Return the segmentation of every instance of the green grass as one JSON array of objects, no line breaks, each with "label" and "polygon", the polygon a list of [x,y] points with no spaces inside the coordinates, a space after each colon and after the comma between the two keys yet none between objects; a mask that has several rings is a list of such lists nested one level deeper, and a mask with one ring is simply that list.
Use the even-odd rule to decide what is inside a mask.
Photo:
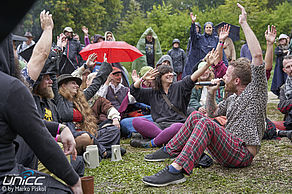
[{"label": "green grass", "polygon": [[[103,160],[98,168],[94,169],[86,169],[85,176],[93,175],[95,178],[95,192],[98,193],[292,193],[291,174],[292,176],[292,145],[286,137],[281,140],[275,140],[263,141],[260,152],[255,158],[251,166],[246,168],[225,168],[217,164],[215,164],[209,168],[205,169],[194,169],[192,174],[188,177],[186,182],[182,184],[169,186],[160,188],[145,186],[141,180],[145,176],[152,175],[172,162],[171,161],[161,162],[148,162],[144,161],[144,155],[149,154],[157,149],[148,149],[132,148],[129,144],[129,139],[121,140],[121,145],[127,149],[127,153],[123,157],[123,161],[113,162],[109,159]],[[277,104],[268,104],[267,110],[268,116],[271,120],[283,120],[282,115],[276,109]]]}]

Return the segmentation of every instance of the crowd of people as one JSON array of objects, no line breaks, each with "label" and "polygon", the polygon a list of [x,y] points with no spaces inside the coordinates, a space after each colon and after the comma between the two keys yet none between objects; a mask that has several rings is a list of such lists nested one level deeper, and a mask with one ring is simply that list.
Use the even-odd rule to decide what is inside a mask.
[{"label": "crowd of people", "polygon": [[[142,178],[145,184],[153,186],[162,186],[185,182],[184,174],[190,175],[194,167],[208,167],[213,164],[213,160],[224,167],[248,167],[260,151],[262,139],[270,139],[287,136],[292,142],[292,115],[291,111],[292,97],[292,58],[290,54],[289,37],[284,34],[279,35],[278,44],[275,50],[276,60],[271,91],[278,95],[280,100],[278,108],[285,116],[284,122],[271,122],[266,115],[268,92],[267,82],[273,67],[273,47],[277,34],[275,26],[268,26],[264,35],[267,42],[267,48],[264,60],[261,47],[247,20],[247,15],[243,6],[236,4],[241,11],[239,21],[247,43],[241,47],[241,57],[236,59],[235,48],[232,39],[228,37],[230,32],[230,27],[227,23],[216,32],[212,22],[206,22],[203,27],[203,35],[196,15],[190,14],[191,23],[189,40],[186,53],[181,47],[180,39],[174,38],[171,49],[164,56],[161,50],[158,36],[151,27],[142,34],[136,46],[143,55],[132,63],[131,80],[127,69],[120,63],[108,63],[105,55],[103,61],[96,61],[97,56],[94,52],[85,59],[81,57],[80,52],[86,45],[107,41],[117,41],[112,31],[106,31],[104,35],[96,34],[90,37],[87,27],[83,26],[84,44],[80,43],[80,38],[71,27],[66,27],[58,37],[55,45],[52,37],[54,26],[52,15],[45,11],[40,13],[40,22],[43,31],[38,41],[34,42],[32,33],[28,32],[24,34],[25,40],[17,46],[18,39],[11,35],[2,40],[0,48],[0,86],[1,90],[0,121],[0,162],[0,186],[9,174],[19,174],[30,168],[36,175],[45,176],[42,183],[47,187],[47,192],[58,193],[82,193],[80,177],[84,175],[83,153],[88,145],[97,145],[100,160],[111,157],[111,146],[120,144],[120,138],[131,138],[130,145],[139,148],[161,148],[144,157],[146,161],[163,161],[167,159],[174,159],[172,163],[154,175]],[[22,54],[31,49],[28,57]],[[127,152],[121,147],[122,156]]]}]

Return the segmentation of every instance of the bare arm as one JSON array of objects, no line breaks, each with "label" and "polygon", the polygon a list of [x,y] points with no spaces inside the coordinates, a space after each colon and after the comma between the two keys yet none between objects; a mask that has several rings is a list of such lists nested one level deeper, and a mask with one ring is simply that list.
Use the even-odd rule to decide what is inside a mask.
[{"label": "bare arm", "polygon": [[224,43],[228,36],[230,31],[230,26],[228,25],[224,25],[224,27],[221,27],[220,33],[219,36],[219,41],[217,45],[216,50],[217,50],[219,55],[219,59],[218,62],[222,60],[223,58],[223,49]]},{"label": "bare arm", "polygon": [[191,80],[195,82],[211,65],[216,61],[219,56],[217,51],[213,51],[215,50],[213,48],[212,51],[209,52],[205,58],[207,63],[206,64],[206,65],[194,72],[191,76]]},{"label": "bare arm", "polygon": [[216,86],[212,86],[208,87],[208,90],[206,102],[206,108],[207,116],[212,117],[216,117],[218,109],[218,106],[216,102],[216,91],[219,89],[220,85],[220,81],[223,79],[216,79],[212,80],[213,83],[217,83],[217,85]]},{"label": "bare arm", "polygon": [[257,66],[258,66],[264,63],[263,62],[262,51],[259,43],[254,33],[250,27],[247,22],[247,14],[243,6],[241,6],[238,2],[237,5],[241,10],[241,15],[239,15],[239,22],[242,28],[246,38],[246,40],[252,56],[252,63]]},{"label": "bare arm", "polygon": [[45,63],[49,55],[51,49],[52,39],[52,32],[54,25],[53,21],[52,16],[49,12],[45,12],[45,10],[43,10],[40,15],[40,19],[41,25],[43,32],[39,40],[36,44],[33,50],[32,56],[27,65],[28,72],[31,79],[35,81],[38,79],[39,75],[42,70]]},{"label": "bare arm", "polygon": [[271,29],[269,24],[268,28],[265,33],[265,36],[267,43],[266,55],[265,56],[266,70],[270,70],[272,69],[273,61],[273,46],[276,36],[277,32],[276,31],[275,25],[274,27],[272,24]]}]

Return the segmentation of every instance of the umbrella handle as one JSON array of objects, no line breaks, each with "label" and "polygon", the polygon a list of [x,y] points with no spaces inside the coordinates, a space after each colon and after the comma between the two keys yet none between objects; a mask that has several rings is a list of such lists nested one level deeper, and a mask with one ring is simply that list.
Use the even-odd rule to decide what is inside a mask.
[{"label": "umbrella handle", "polygon": [[104,53],[104,62],[107,62],[106,53]]}]

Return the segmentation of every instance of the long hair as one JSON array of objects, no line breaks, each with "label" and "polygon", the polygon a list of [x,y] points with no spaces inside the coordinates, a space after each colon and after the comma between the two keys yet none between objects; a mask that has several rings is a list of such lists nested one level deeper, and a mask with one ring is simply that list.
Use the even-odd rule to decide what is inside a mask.
[{"label": "long hair", "polygon": [[96,131],[98,129],[97,122],[92,110],[89,105],[84,95],[83,90],[82,92],[79,88],[76,95],[74,96],[72,96],[68,90],[61,86],[60,88],[59,86],[59,94],[61,95],[68,100],[73,102],[74,105],[77,110],[82,114],[83,120],[83,121],[80,126],[81,129],[86,131],[93,135],[97,134]]},{"label": "long hair", "polygon": [[173,68],[171,66],[165,65],[161,65],[157,68],[159,72],[159,74],[155,77],[154,86],[154,90],[160,90],[164,89],[162,88],[162,84],[161,77],[165,74],[171,72],[173,72]]}]

